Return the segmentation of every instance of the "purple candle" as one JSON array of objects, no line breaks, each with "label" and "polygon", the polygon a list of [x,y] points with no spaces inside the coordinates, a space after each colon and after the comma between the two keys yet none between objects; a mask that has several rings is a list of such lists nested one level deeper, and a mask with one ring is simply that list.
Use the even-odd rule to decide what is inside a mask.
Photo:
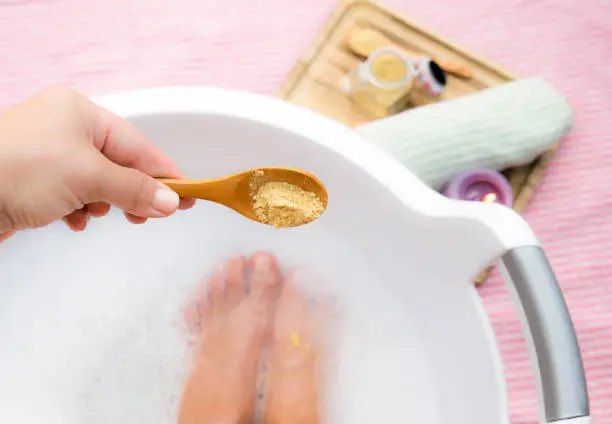
[{"label": "purple candle", "polygon": [[513,203],[513,196],[512,189],[507,179],[499,173],[490,169],[474,169],[459,173],[452,179],[443,192],[444,195],[453,199],[475,201],[481,201],[487,203],[499,203],[511,207]]}]

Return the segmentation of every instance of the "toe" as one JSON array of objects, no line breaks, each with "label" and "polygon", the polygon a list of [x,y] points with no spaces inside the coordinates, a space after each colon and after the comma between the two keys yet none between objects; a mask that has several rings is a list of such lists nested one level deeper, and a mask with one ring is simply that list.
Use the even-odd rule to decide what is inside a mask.
[{"label": "toe", "polygon": [[242,256],[237,256],[228,260],[225,266],[226,272],[226,281],[225,296],[228,308],[234,308],[241,303],[245,296],[246,292],[244,273],[245,273],[245,258]]},{"label": "toe", "polygon": [[280,287],[281,277],[279,268],[276,260],[270,253],[256,253],[251,258],[249,262],[250,290],[247,305],[251,315],[252,328],[265,334],[269,334],[274,313],[274,304],[277,298]]},{"label": "toe", "polygon": [[295,331],[305,331],[309,321],[309,301],[296,287],[295,280],[298,273],[293,273],[283,284],[281,294],[277,306],[275,336],[283,338],[287,337],[288,333]]},{"label": "toe", "polygon": [[209,312],[213,314],[222,313],[224,312],[225,308],[226,270],[224,265],[216,269],[211,277],[208,284],[208,292]]},{"label": "toe", "polygon": [[183,309],[185,323],[190,334],[195,335],[201,332],[202,328],[203,322],[207,316],[211,306],[208,297],[208,292],[203,282],[198,286],[194,295],[190,300],[186,307]]},{"label": "toe", "polygon": [[250,297],[264,303],[272,303],[275,299],[278,293],[281,277],[277,261],[271,253],[263,252],[258,252],[251,256],[249,263],[250,287]]}]

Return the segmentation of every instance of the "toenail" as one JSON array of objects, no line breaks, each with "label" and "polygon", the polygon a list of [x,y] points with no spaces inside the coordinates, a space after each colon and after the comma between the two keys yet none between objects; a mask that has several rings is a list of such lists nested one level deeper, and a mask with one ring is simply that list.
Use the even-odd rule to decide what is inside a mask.
[{"label": "toenail", "polygon": [[262,255],[257,257],[254,261],[254,270],[258,272],[267,271],[269,270],[272,264],[272,261],[270,257],[266,255]]}]

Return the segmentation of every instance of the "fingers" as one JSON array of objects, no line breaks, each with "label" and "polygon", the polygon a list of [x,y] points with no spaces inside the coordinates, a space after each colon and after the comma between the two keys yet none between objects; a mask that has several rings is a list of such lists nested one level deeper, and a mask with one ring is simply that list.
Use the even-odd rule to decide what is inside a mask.
[{"label": "fingers", "polygon": [[[95,202],[85,206],[83,209],[88,213],[88,217],[100,218],[105,216],[109,213],[111,206],[109,203],[101,202]],[[147,218],[139,216],[127,212],[123,214],[130,223],[139,225],[144,224],[147,220]],[[189,198],[181,198],[180,200],[178,209],[183,210],[189,209],[195,203],[195,199]],[[76,224],[73,218],[68,217],[65,220],[69,227],[75,231],[81,231],[85,228],[79,228],[82,226]]]},{"label": "fingers", "polygon": [[138,225],[143,224],[147,221],[147,218],[142,217],[138,216],[128,213],[124,213],[124,214],[126,218],[130,223]]},{"label": "fingers", "polygon": [[[66,224],[74,231],[83,231],[86,227],[90,217],[99,218],[106,216],[110,210],[111,206],[110,204],[102,202],[95,202],[87,205],[82,209],[74,212],[63,219]],[[129,213],[124,213],[125,217],[130,223],[138,225],[143,224],[148,220],[146,218]],[[179,205],[179,209],[188,209],[182,206],[184,200],[191,200],[189,199],[181,199]],[[0,241],[2,241],[1,236],[0,237]]]},{"label": "fingers", "polygon": [[4,241],[10,237],[10,236],[14,234],[15,231],[7,231],[9,232],[0,233],[0,243]]},{"label": "fingers", "polygon": [[86,227],[90,217],[103,217],[109,212],[110,208],[109,204],[101,202],[96,202],[85,206],[81,209],[77,210],[62,219],[68,225],[71,230],[79,232],[84,230]]},{"label": "fingers", "polygon": [[[93,217],[98,218],[106,216],[110,210],[111,206],[110,204],[102,202],[96,202],[85,206],[81,209],[74,212],[63,218],[63,220],[71,230],[78,232],[82,231],[86,228],[90,218]],[[126,212],[124,215],[129,222],[135,224],[142,224],[146,222],[147,218],[140,217]],[[2,240],[0,234],[0,241]]]},{"label": "fingers", "polygon": [[181,198],[180,201],[179,206],[179,210],[185,210],[189,209],[195,205],[196,201],[196,199],[194,198]]},{"label": "fingers", "polygon": [[126,119],[122,118],[92,102],[82,95],[80,101],[86,113],[93,136],[94,146],[110,160],[120,165],[136,169],[155,177],[182,178],[183,174],[175,163],[152,143],[145,135]]},{"label": "fingers", "polygon": [[[102,202],[97,202],[85,206],[84,208],[89,214],[92,217],[98,218],[106,216],[110,210],[111,206],[110,204]],[[127,212],[123,214],[130,223],[138,225],[143,224],[147,222],[147,218],[139,216]],[[180,198],[178,210],[186,210],[192,207],[195,203],[195,199],[191,198]]]},{"label": "fingers", "polygon": [[174,213],[179,208],[179,197],[175,192],[148,175],[135,169],[124,167],[107,160],[101,156],[94,155],[89,160],[92,164],[85,177],[86,204],[102,202],[111,204],[121,209],[128,214],[128,218],[131,222],[142,223],[143,221],[133,217],[150,218],[166,217]]},{"label": "fingers", "polygon": [[[92,102],[84,96],[78,94],[78,101],[85,114],[88,126],[93,136],[93,143],[97,150],[114,163],[128,168],[132,168],[153,177],[180,178],[184,176],[176,163],[153,144],[143,133],[127,120],[120,117]],[[195,203],[195,199],[181,199],[179,209],[183,210],[191,208]]]},{"label": "fingers", "polygon": [[85,209],[81,209],[73,212],[67,216],[63,218],[64,222],[68,225],[71,230],[78,232],[82,231],[86,228],[87,224],[89,218],[88,213]]},{"label": "fingers", "polygon": [[90,216],[98,218],[107,215],[110,210],[111,205],[107,203],[101,202],[96,202],[85,206],[85,208],[89,214]]}]

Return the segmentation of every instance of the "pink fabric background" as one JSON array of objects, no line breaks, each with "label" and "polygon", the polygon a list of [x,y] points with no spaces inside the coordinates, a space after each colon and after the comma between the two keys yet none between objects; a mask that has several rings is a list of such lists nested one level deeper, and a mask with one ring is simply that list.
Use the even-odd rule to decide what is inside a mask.
[{"label": "pink fabric background", "polygon": [[[574,318],[586,365],[593,416],[599,424],[612,423],[612,140],[612,2],[608,0],[389,0],[385,3],[523,76],[543,75],[566,95],[575,109],[575,128],[553,161],[541,187],[526,215],[550,256]],[[49,83],[65,83],[91,94],[159,85],[209,84],[272,94],[336,5],[336,0],[108,0],[100,1],[64,0],[0,0],[0,108],[37,92]],[[498,334],[507,373],[511,416],[515,423],[536,422],[536,398],[527,356],[515,314],[498,276],[494,276],[481,291]]]}]

